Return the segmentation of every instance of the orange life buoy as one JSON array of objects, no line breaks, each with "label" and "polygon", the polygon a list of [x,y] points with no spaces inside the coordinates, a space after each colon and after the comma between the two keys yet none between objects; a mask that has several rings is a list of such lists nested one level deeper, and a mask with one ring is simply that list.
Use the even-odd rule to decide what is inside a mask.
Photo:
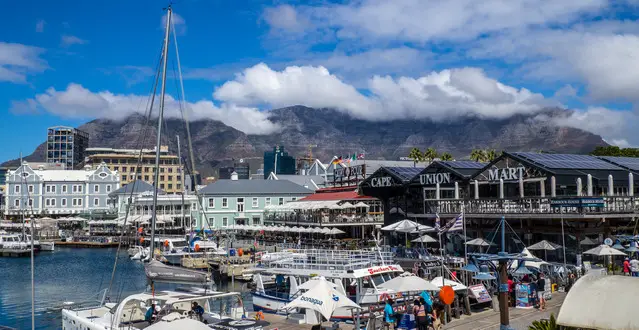
[{"label": "orange life buoy", "polygon": [[169,241],[167,240],[164,241],[164,246],[167,247],[169,246]]},{"label": "orange life buoy", "polygon": [[243,250],[244,249],[240,248],[238,250],[238,256],[241,256],[239,257],[243,256]]},{"label": "orange life buoy", "polygon": [[140,237],[140,241],[139,239],[140,243],[140,244],[144,243],[144,237]]},{"label": "orange life buoy", "polygon": [[143,227],[139,227],[138,229],[138,233],[143,233]]},{"label": "orange life buoy", "polygon": [[199,244],[195,244],[194,249],[196,252],[199,252],[200,248]]},{"label": "orange life buoy", "polygon": [[449,305],[453,303],[455,294],[453,288],[450,286],[444,286],[440,289],[439,296],[441,302],[447,305]]}]

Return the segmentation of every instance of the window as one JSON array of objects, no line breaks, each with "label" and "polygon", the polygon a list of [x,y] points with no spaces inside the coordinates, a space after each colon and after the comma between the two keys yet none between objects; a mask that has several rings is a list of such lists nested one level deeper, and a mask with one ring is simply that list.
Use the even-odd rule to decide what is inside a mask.
[{"label": "window", "polygon": [[114,169],[114,171],[119,171],[119,167],[117,166],[115,166]]},{"label": "window", "polygon": [[284,203],[284,198],[279,198],[279,205],[283,205]]},{"label": "window", "polygon": [[99,193],[99,185],[94,185],[94,193]]},{"label": "window", "polygon": [[165,186],[162,182],[160,185],[160,189],[164,189],[164,185]]},{"label": "window", "polygon": [[67,199],[65,198],[61,200],[61,205],[62,207],[66,207],[67,205]]},{"label": "window", "polygon": [[121,175],[122,181],[126,181],[127,179],[127,175],[123,174]]},{"label": "window", "polygon": [[83,188],[82,185],[78,185],[78,193],[82,193],[83,192]]},{"label": "window", "polygon": [[147,175],[144,176],[144,181],[149,181],[149,176]]},{"label": "window", "polygon": [[209,198],[208,203],[209,208],[215,208],[215,199],[213,198]]},{"label": "window", "polygon": [[228,226],[228,219],[227,217],[223,217],[222,220],[222,225],[224,226]]},{"label": "window", "polygon": [[176,175],[176,180],[179,181],[181,181],[181,177],[179,174],[177,177]]},{"label": "window", "polygon": [[147,173],[151,170],[150,169],[149,167],[145,167],[144,170],[145,173]]},{"label": "window", "polygon": [[50,185],[46,185],[46,188],[45,189],[47,193],[50,193],[51,191],[51,186]]},{"label": "window", "polygon": [[165,172],[165,168],[163,167],[160,168],[160,173],[164,173]]},{"label": "window", "polygon": [[257,208],[259,205],[259,201],[257,197],[254,197],[252,200],[252,206],[253,208]]},{"label": "window", "polygon": [[215,222],[215,218],[214,217],[210,217],[212,218],[209,218],[208,222],[208,226],[210,227],[212,226],[216,226]]},{"label": "window", "polygon": [[15,200],[14,201],[14,206],[16,207],[20,207],[20,201],[21,200],[17,199]]},{"label": "window", "polygon": [[181,184],[177,184],[176,187],[177,190],[181,190],[182,189]]},{"label": "window", "polygon": [[172,173],[173,172],[173,168],[168,168],[168,173]]},{"label": "window", "polygon": [[164,175],[160,175],[160,179],[158,180],[162,181],[165,181],[165,176]]},{"label": "window", "polygon": [[51,193],[56,193],[56,186],[55,185],[51,185]]},{"label": "window", "polygon": [[222,208],[228,208],[228,199],[226,198],[222,198]]},{"label": "window", "polygon": [[94,206],[99,206],[99,199],[98,198],[94,198]]},{"label": "window", "polygon": [[56,199],[52,198],[51,201],[51,206],[54,207],[56,206]]},{"label": "window", "polygon": [[82,206],[82,200],[80,197],[77,202],[78,207],[79,206]]},{"label": "window", "polygon": [[73,198],[75,199],[72,199],[72,206],[77,206],[77,199]]},{"label": "window", "polygon": [[28,206],[31,207],[33,207],[33,198],[29,198],[28,202]]},{"label": "window", "polygon": [[265,200],[265,205],[271,205],[271,199],[270,197],[266,197]]},{"label": "window", "polygon": [[125,166],[122,167],[122,172],[127,172],[128,168]]},{"label": "window", "polygon": [[112,185],[111,187],[111,185],[107,185],[106,187],[106,191],[107,193],[111,192]]},{"label": "window", "polygon": [[33,193],[34,191],[34,187],[33,185],[29,185],[28,187],[28,191],[29,193]]},{"label": "window", "polygon": [[236,206],[237,212],[244,212],[244,198],[237,198],[236,203],[237,204]]},{"label": "window", "polygon": [[64,185],[61,187],[62,193],[67,193],[67,187],[68,186]]},{"label": "window", "polygon": [[18,194],[20,193],[20,186],[18,185],[16,185],[14,189],[14,192]]},{"label": "window", "polygon": [[168,189],[171,190],[172,190],[173,187],[171,186],[173,186],[170,182],[168,185]]},{"label": "window", "polygon": [[253,225],[260,225],[261,221],[260,217],[255,217],[251,220],[253,221]]},{"label": "window", "polygon": [[291,201],[295,201],[298,199],[296,197],[292,197],[291,200]]},{"label": "window", "polygon": [[48,199],[45,199],[45,204],[46,206],[50,206],[50,199],[46,198]]}]

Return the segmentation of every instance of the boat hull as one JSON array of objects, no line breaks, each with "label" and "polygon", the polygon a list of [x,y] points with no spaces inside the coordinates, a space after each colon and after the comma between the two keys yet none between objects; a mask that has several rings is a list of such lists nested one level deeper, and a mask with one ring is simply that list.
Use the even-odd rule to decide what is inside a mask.
[{"label": "boat hull", "polygon": [[[257,312],[257,311],[261,311],[265,313],[281,314],[285,314],[284,310],[281,309],[291,300],[274,297],[258,293],[252,293],[253,310]],[[332,321],[341,321],[352,320],[353,317],[351,312],[349,309],[341,308],[336,309],[331,318]]]}]

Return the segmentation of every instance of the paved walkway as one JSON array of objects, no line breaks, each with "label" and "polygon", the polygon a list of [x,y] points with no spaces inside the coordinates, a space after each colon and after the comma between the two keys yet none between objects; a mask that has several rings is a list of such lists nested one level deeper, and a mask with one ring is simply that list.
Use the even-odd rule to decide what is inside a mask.
[{"label": "paved walkway", "polygon": [[[524,309],[510,308],[509,312],[510,326],[517,330],[527,330],[533,321],[543,319],[549,319],[551,312],[557,316],[566,294],[565,293],[555,292],[551,300],[547,301],[546,311],[540,311],[537,309]],[[459,319],[455,319],[445,326],[444,329],[465,330],[478,330],[499,329],[500,323],[500,314],[492,310],[476,313],[469,316],[463,316]]]}]

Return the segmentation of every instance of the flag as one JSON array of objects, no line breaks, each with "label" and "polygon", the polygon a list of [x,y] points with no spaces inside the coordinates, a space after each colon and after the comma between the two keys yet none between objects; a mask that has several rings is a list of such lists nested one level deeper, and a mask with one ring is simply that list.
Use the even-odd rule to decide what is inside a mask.
[{"label": "flag", "polygon": [[441,229],[441,221],[438,213],[436,213],[435,225],[435,229],[438,233]]},{"label": "flag", "polygon": [[334,164],[335,165],[340,163],[341,161],[341,157],[339,158],[336,156],[335,155],[333,161],[332,159],[332,164]]},{"label": "flag", "polygon": [[254,241],[253,245],[256,250],[258,247],[258,245],[256,237],[254,237]]},{"label": "flag", "polygon": [[361,153],[357,155],[357,159],[359,160],[363,160],[365,156],[364,153]]},{"label": "flag", "polygon": [[351,161],[356,161],[357,159],[357,155],[354,153],[351,157]]},{"label": "flag", "polygon": [[463,230],[463,214],[461,213],[455,218],[454,218],[450,225],[445,226],[448,227],[443,231],[447,232],[454,231],[458,231]]}]

